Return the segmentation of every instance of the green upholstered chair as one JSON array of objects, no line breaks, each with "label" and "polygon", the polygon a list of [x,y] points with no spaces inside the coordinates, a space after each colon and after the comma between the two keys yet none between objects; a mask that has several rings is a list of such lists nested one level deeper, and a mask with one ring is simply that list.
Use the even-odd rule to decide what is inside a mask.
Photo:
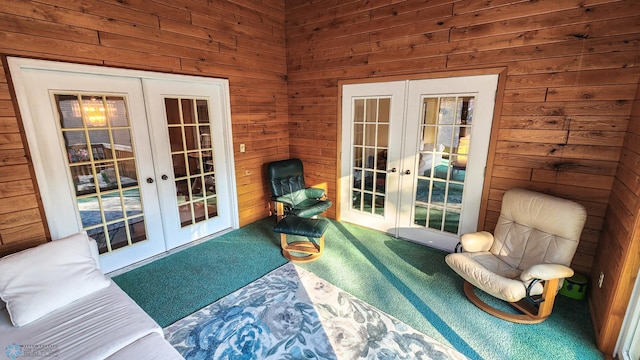
[{"label": "green upholstered chair", "polygon": [[332,206],[332,202],[327,199],[324,189],[316,188],[307,188],[305,184],[302,160],[296,158],[272,162],[267,165],[267,174],[272,194],[272,198],[276,204],[278,220],[285,216],[290,215],[305,218],[311,218],[325,211]]}]

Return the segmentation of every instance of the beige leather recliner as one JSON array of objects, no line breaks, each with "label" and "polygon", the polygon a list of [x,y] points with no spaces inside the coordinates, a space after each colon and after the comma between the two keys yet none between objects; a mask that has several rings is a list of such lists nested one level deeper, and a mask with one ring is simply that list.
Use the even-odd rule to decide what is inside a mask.
[{"label": "beige leather recliner", "polygon": [[[585,208],[576,202],[524,189],[511,189],[504,193],[500,215],[494,234],[484,231],[462,235],[460,243],[463,252],[446,255],[445,262],[465,280],[464,291],[469,300],[486,312],[503,319],[521,323],[538,323],[544,321],[551,313],[556,294],[562,284],[562,279],[573,276],[574,272],[569,266],[576,251],[587,216]],[[495,297],[508,302],[523,313],[515,314],[502,311],[490,306],[478,298],[474,291],[473,286]]]}]

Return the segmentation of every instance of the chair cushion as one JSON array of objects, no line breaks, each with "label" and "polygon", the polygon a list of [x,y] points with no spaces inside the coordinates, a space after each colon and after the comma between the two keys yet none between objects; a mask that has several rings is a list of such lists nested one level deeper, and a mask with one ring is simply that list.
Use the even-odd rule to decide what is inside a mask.
[{"label": "chair cushion", "polygon": [[[521,271],[504,262],[489,252],[478,252],[474,253],[456,253],[447,255],[445,258],[446,263],[457,273],[469,283],[495,297],[510,302],[516,302],[522,299],[526,296],[526,288],[527,284],[519,279]],[[543,286],[539,283],[532,288],[531,295],[540,295],[543,291]]]},{"label": "chair cushion", "polygon": [[494,232],[494,242],[489,252],[494,254],[513,267],[523,270],[535,264],[542,264],[553,263],[569,266],[577,248],[581,233],[587,216],[584,207],[578,203],[544,194],[523,189],[511,189],[504,194],[500,216]]},{"label": "chair cushion", "polygon": [[303,166],[302,161],[298,159],[287,159],[269,163],[267,166],[267,173],[273,197],[278,197],[298,190],[305,189]]},{"label": "chair cushion", "polygon": [[313,219],[294,216],[289,215],[285,217],[277,223],[273,230],[279,233],[317,238],[322,237],[329,224],[328,220],[320,219]]},{"label": "chair cushion", "polygon": [[328,200],[307,199],[291,209],[290,213],[298,217],[309,218],[320,214],[324,212],[332,206],[332,202]]}]

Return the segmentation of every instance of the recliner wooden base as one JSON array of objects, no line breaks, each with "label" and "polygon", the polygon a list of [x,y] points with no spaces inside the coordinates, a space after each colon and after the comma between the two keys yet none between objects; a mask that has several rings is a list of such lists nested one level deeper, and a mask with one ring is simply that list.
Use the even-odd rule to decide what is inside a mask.
[{"label": "recliner wooden base", "polygon": [[470,282],[465,281],[463,286],[465,294],[470,301],[479,308],[488,313],[501,319],[513,322],[525,324],[534,324],[542,322],[551,314],[558,286],[559,278],[545,281],[542,297],[543,301],[537,306],[530,303],[526,298],[516,302],[509,302],[509,304],[523,313],[515,314],[502,311],[487,304],[478,297],[474,291],[474,287]]},{"label": "recliner wooden base", "polygon": [[[287,243],[286,234],[280,233],[282,253],[284,257],[292,261],[302,263],[314,261],[320,257],[324,248],[324,236],[320,237],[317,244],[310,241],[296,241],[291,243]],[[291,252],[305,254],[307,255],[295,255]]]}]

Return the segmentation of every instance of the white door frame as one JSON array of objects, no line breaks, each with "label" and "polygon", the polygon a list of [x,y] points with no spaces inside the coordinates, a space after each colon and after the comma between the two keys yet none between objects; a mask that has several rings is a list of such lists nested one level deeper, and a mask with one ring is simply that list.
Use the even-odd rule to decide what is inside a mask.
[{"label": "white door frame", "polygon": [[[217,84],[222,88],[221,94],[223,107],[220,111],[223,116],[222,120],[226,141],[220,145],[220,150],[225,153],[229,160],[220,165],[226,167],[226,172],[231,175],[228,179],[228,185],[231,192],[229,198],[231,211],[231,229],[239,228],[239,218],[237,202],[237,193],[231,129],[231,112],[229,107],[230,101],[228,80],[173,74],[168,74],[145,71],[114,68],[90,65],[86,65],[22,58],[8,57],[8,63],[17,100],[30,152],[33,156],[32,161],[50,233],[53,240],[61,238],[83,228],[70,226],[66,228],[53,226],[56,221],[64,221],[54,216],[58,205],[55,193],[48,185],[46,180],[49,167],[41,159],[42,151],[46,151],[46,145],[40,146],[38,139],[36,125],[37,114],[32,113],[29,104],[29,97],[23,72],[29,70],[52,71],[80,75],[84,74],[108,77],[115,77],[135,80],[139,83],[144,79],[156,79],[170,81],[198,83]],[[118,263],[102,270],[108,272],[130,264]],[[55,140],[59,142],[59,134],[50,134]],[[147,117],[146,110],[136,116]],[[148,174],[140,174],[140,179],[145,179]],[[169,247],[164,243],[165,250]]]},{"label": "white door frame", "polygon": [[[373,215],[364,214],[359,217],[350,210],[350,185],[352,181],[351,167],[352,115],[349,110],[352,106],[353,98],[371,96],[389,95],[402,100],[405,121],[418,123],[421,119],[421,100],[424,95],[472,94],[480,102],[491,105],[474,110],[474,118],[481,116],[486,120],[483,125],[488,127],[482,136],[477,136],[472,139],[469,163],[477,164],[469,173],[466,178],[477,177],[484,179],[493,121],[499,73],[455,75],[447,77],[359,83],[351,82],[340,85],[342,93],[341,111],[340,172],[338,181],[340,198],[340,219],[383,231],[395,236],[448,251],[452,251],[459,240],[457,234],[449,235],[412,224],[413,210],[409,209],[413,201],[410,197],[415,195],[415,177],[418,161],[416,152],[418,137],[417,131],[403,123],[400,130],[396,129],[395,134],[401,134],[402,139],[395,139],[402,147],[394,163],[391,146],[394,139],[389,140],[389,168],[397,167],[396,177],[389,176],[387,193],[399,192],[400,199],[397,203],[385,207],[385,211],[398,209],[394,225],[390,225],[388,219],[382,220],[379,215],[377,224]],[[477,230],[484,181],[472,184],[465,179],[465,189],[470,189],[464,192],[465,209],[470,210],[475,214],[462,216],[458,234]],[[404,94],[392,93],[394,88],[399,90],[404,87]],[[477,195],[473,200],[469,196],[470,191]],[[414,187],[412,192],[405,191],[407,186]],[[428,84],[432,89],[425,90],[423,84]],[[396,191],[395,186],[402,188]],[[414,149],[412,153],[406,149]],[[408,171],[410,176],[404,174]]]}]

